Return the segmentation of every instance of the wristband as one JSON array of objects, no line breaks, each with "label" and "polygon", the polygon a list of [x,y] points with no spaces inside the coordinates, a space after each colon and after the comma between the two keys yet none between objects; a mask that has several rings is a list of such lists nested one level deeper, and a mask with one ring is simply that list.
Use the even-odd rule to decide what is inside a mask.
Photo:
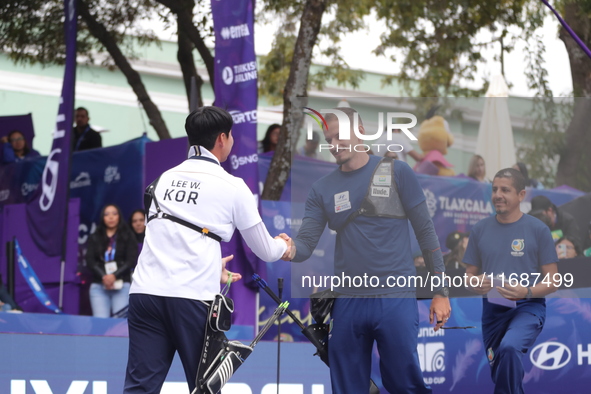
[{"label": "wristband", "polygon": [[442,287],[438,289],[434,292],[435,295],[439,295],[445,297],[449,297],[449,289],[446,287]]},{"label": "wristband", "polygon": [[528,287],[527,290],[527,294],[525,298],[527,299],[531,299],[533,296],[532,292],[531,287]]}]

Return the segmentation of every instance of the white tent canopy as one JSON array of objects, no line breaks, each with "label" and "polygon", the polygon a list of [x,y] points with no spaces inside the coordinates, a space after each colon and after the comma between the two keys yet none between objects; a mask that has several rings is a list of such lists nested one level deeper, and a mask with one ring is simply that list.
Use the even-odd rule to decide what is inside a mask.
[{"label": "white tent canopy", "polygon": [[486,178],[491,180],[495,173],[501,169],[513,166],[516,162],[515,147],[510,117],[508,107],[508,88],[502,75],[496,75],[492,80],[487,92],[478,135],[476,153],[483,157],[486,165]]}]

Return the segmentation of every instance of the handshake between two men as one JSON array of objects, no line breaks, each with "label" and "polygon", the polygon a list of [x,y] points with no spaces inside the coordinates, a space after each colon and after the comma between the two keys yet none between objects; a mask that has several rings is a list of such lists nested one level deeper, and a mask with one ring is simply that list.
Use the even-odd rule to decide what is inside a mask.
[{"label": "handshake between two men", "polygon": [[283,233],[282,233],[277,236],[273,238],[277,239],[279,238],[284,240],[287,244],[287,248],[281,259],[285,261],[291,261],[294,257],[296,253],[296,247],[292,239],[287,234]]}]

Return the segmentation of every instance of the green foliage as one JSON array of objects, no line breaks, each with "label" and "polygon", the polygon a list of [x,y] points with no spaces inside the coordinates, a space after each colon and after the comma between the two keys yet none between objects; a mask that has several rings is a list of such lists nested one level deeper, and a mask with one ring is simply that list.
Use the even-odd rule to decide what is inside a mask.
[{"label": "green foliage", "polygon": [[271,51],[267,55],[260,58],[260,65],[258,73],[259,81],[259,95],[266,97],[269,102],[273,105],[277,105],[283,103],[283,90],[289,76],[290,70],[296,38],[293,29],[293,25],[284,24],[282,30],[275,37]]},{"label": "green foliage", "polygon": [[547,79],[548,75],[544,62],[545,47],[540,36],[531,31],[526,38],[532,44],[527,47],[525,59],[527,64],[525,71],[525,75],[528,81],[528,87],[536,92],[536,96],[532,100],[532,109],[530,114],[532,118],[532,124],[524,132],[526,143],[519,147],[517,151],[517,157],[527,165],[530,177],[539,180],[545,187],[550,188],[554,187],[557,168],[560,157],[565,151],[565,131],[572,116],[573,108],[572,101],[554,98]]},{"label": "green foliage", "polygon": [[[371,2],[365,1],[343,0],[345,1],[332,1],[328,6],[324,19],[331,18],[324,22],[315,45],[317,58],[326,59],[326,64],[311,72],[308,82],[308,86],[314,86],[322,90],[328,81],[334,81],[339,86],[349,86],[353,88],[358,88],[363,77],[363,72],[358,70],[352,70],[340,55],[341,40],[344,34],[365,28],[364,18],[370,11]],[[268,99],[271,104],[280,104],[283,99],[283,90],[289,76],[296,36],[305,1],[292,1],[273,0],[265,2],[261,18],[265,20],[271,20],[273,16],[281,18],[283,22],[277,33],[271,50],[267,55],[262,57],[259,72],[259,95]]]},{"label": "green foliage", "polygon": [[[63,64],[65,60],[65,50],[63,22],[64,22],[63,2],[57,1],[30,0],[24,1],[13,0],[5,2],[0,9],[0,49],[6,52],[15,63],[39,63],[43,64],[54,63]],[[92,43],[87,34],[80,32],[78,41],[79,51],[88,52],[92,49]]]},{"label": "green foliage", "polygon": [[[65,58],[63,0],[6,0],[0,10],[0,49],[6,52],[15,63],[64,64]],[[157,40],[153,32],[142,27],[140,22],[148,20],[153,17],[154,12],[163,12],[161,7],[148,0],[98,0],[94,1],[86,1],[92,14],[109,30],[128,57],[134,57],[134,46]],[[85,56],[91,63],[100,54],[104,52],[103,46],[90,34],[80,17],[78,23],[77,50],[79,56]],[[135,40],[126,39],[130,34]],[[113,65],[105,59],[105,65]]]},{"label": "green foliage", "polygon": [[[482,50],[503,40],[504,50],[508,52],[514,48],[515,38],[520,35],[521,30],[541,24],[541,19],[531,19],[530,9],[527,0],[476,1],[472,0],[378,0],[375,7],[378,17],[386,22],[390,29],[382,36],[380,45],[374,52],[385,56],[389,48],[397,48],[403,51],[404,56],[401,62],[401,73],[397,77],[410,95],[423,97],[456,96],[478,96],[483,90],[473,91],[460,87],[464,81],[474,81],[478,65],[486,61],[481,54]],[[492,39],[485,41],[480,41],[483,32],[488,32]],[[519,32],[509,35],[508,26],[516,27]],[[384,82],[392,82],[391,77]],[[394,62],[400,59],[391,57]]]},{"label": "green foliage", "polygon": [[[501,48],[498,60],[513,50],[517,42],[542,25],[544,13],[541,2],[525,0],[504,0],[493,2],[482,0],[367,0],[361,1],[345,0],[329,4],[316,47],[316,58],[328,59],[327,66],[311,74],[309,83],[322,89],[328,80],[336,81],[340,86],[347,85],[357,89],[362,81],[362,73],[351,70],[338,52],[345,34],[366,28],[365,19],[369,14],[386,23],[387,29],[381,38],[381,44],[373,51],[378,55],[388,56],[389,50],[396,48],[404,53],[401,57],[390,56],[393,62],[400,65],[401,74],[386,76],[383,80],[383,84],[401,83],[410,97],[476,97],[484,95],[488,82],[484,79],[480,89],[468,89],[464,87],[467,81],[474,81],[478,66],[487,61],[481,54],[484,49],[496,46]],[[294,32],[303,9],[305,1],[267,0],[264,5],[262,13],[264,19],[271,20],[270,14],[286,19],[276,37],[276,42],[271,51],[261,63],[261,95],[268,97],[276,103],[280,101],[282,87],[287,79],[291,58],[290,51],[295,40]],[[290,33],[285,32],[286,27],[293,29]]]}]

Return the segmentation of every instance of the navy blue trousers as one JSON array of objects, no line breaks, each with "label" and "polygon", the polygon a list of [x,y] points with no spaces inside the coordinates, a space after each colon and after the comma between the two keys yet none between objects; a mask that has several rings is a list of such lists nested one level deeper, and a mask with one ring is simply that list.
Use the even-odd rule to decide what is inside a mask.
[{"label": "navy blue trousers", "polygon": [[495,386],[494,394],[524,394],[523,385],[524,369],[522,360],[523,356],[533,345],[536,339],[542,330],[546,315],[546,309],[545,304],[534,302],[523,303],[512,309],[492,304],[485,299],[483,306],[483,338],[485,349],[491,368],[491,376]]},{"label": "navy blue trousers", "polygon": [[138,393],[150,393],[159,394],[173,360],[174,354],[178,351],[191,393],[195,387],[195,380],[202,350],[208,306],[199,301],[181,298],[165,297],[141,294],[131,294],[129,298],[129,313],[128,317],[129,333],[129,351],[124,390],[125,394]]},{"label": "navy blue trousers", "polygon": [[334,394],[357,394],[368,393],[371,371],[372,349],[375,340],[380,356],[380,369],[383,385],[391,393],[431,394],[431,390],[424,382],[417,352],[418,332],[418,310],[416,298],[358,298],[337,298],[332,309],[332,328],[329,335],[329,358],[332,389]]}]

